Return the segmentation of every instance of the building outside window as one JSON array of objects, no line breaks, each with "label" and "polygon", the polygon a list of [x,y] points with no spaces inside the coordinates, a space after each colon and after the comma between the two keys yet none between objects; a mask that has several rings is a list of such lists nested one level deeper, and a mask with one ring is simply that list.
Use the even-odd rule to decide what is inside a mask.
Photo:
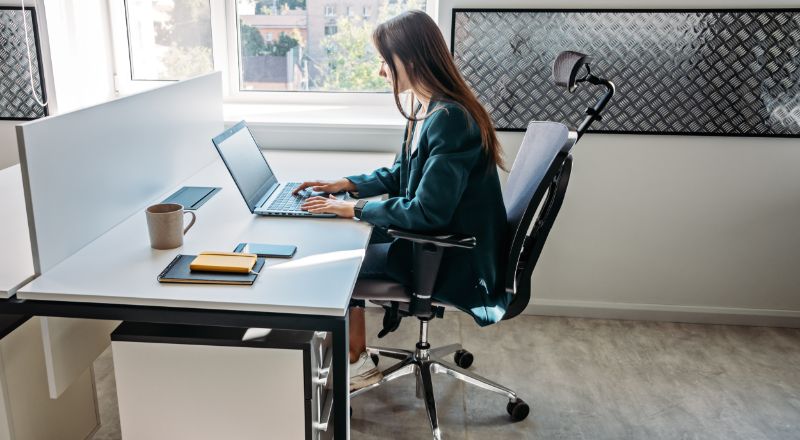
[{"label": "building outside window", "polygon": [[328,17],[332,17],[336,15],[336,6],[334,5],[326,5],[325,8],[325,16]]}]

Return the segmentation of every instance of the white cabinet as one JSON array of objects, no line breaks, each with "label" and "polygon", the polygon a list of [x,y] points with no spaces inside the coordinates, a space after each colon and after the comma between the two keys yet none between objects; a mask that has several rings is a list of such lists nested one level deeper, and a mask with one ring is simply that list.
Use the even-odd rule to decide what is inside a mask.
[{"label": "white cabinet", "polygon": [[112,342],[122,435],[124,440],[182,439],[205,440],[227,438],[241,440],[290,439],[326,439],[332,437],[333,427],[329,426],[331,401],[330,383],[330,336],[324,333],[275,330],[258,339],[241,341],[246,329],[169,325],[139,324],[125,322],[112,335]]}]

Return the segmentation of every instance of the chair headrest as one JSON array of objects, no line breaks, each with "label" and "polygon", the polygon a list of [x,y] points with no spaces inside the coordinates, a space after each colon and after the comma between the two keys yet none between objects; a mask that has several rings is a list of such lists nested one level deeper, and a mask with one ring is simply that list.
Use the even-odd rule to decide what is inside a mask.
[{"label": "chair headrest", "polygon": [[582,67],[592,61],[591,57],[585,54],[573,51],[564,51],[559,54],[554,61],[553,66],[553,81],[558,85],[567,88],[570,93],[576,89],[578,80],[577,76]]}]

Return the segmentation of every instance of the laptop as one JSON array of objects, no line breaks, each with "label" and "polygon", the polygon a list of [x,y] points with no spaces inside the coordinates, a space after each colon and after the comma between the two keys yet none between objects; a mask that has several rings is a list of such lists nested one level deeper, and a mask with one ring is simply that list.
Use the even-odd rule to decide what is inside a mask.
[{"label": "laptop", "polygon": [[313,214],[299,209],[306,198],[316,195],[328,196],[324,193],[313,193],[308,189],[295,195],[291,192],[301,184],[297,182],[288,182],[282,183],[278,181],[244,121],[242,121],[212,139],[213,143],[242,195],[251,213],[266,216],[313,217],[336,217],[336,214]]}]

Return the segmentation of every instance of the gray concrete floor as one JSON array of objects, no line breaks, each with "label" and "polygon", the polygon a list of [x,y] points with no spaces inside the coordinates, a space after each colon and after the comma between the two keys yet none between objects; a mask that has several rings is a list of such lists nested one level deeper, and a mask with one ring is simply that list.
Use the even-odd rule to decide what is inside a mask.
[{"label": "gray concrete floor", "polygon": [[[800,329],[789,329],[525,316],[482,329],[461,313],[451,313],[431,324],[430,337],[433,347],[459,341],[476,356],[472,370],[511,388],[532,405],[532,413],[524,422],[510,423],[505,410],[506,400],[501,396],[466,386],[446,376],[434,376],[440,423],[445,439],[716,439],[800,439]],[[423,402],[415,398],[413,378],[407,377],[353,399],[352,439],[430,439]],[[94,440],[120,439],[112,360],[109,350],[94,364],[103,425]],[[373,337],[370,344],[411,349],[419,330],[414,319],[406,319],[397,331],[379,342]],[[378,310],[368,310],[368,333],[376,334],[381,316]],[[380,366],[386,368],[390,360],[383,359]]]}]

